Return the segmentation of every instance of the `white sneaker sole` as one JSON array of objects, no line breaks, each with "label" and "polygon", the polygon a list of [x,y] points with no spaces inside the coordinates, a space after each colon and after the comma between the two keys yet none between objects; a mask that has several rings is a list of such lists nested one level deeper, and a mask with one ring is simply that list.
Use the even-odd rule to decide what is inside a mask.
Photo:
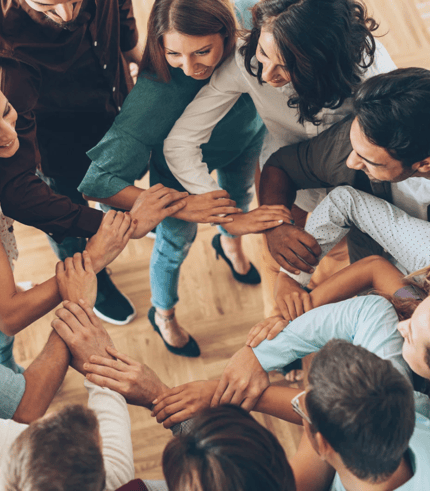
[{"label": "white sneaker sole", "polygon": [[94,306],[93,310],[97,317],[106,322],[115,325],[126,325],[130,323],[134,320],[137,315],[137,312],[132,303],[128,297],[122,293],[122,294],[128,301],[132,307],[133,309],[133,313],[128,316],[124,321],[120,321],[106,316],[99,311]]}]

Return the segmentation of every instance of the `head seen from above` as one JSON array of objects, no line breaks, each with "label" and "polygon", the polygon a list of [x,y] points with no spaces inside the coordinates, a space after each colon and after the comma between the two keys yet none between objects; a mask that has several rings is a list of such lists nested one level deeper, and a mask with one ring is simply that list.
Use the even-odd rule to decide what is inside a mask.
[{"label": "head seen from above", "polygon": [[17,133],[15,129],[17,118],[17,112],[9,102],[3,93],[0,90],[0,158],[5,158],[12,157],[17,151],[19,147],[19,142]]},{"label": "head seen from above", "polygon": [[71,27],[78,16],[83,2],[83,0],[25,0],[28,5],[34,10],[42,13],[51,21],[58,26],[67,29]]},{"label": "head seen from above", "polygon": [[48,489],[78,489],[82,491],[102,491],[105,487],[105,471],[101,447],[101,439],[97,417],[92,410],[79,405],[69,405],[59,411],[39,419],[30,424],[18,437],[14,442],[10,450],[10,462],[4,475],[5,491],[9,491],[29,489],[33,491],[40,491]]},{"label": "head seen from above", "polygon": [[410,319],[399,322],[398,326],[398,330],[404,339],[402,351],[403,357],[413,371],[424,378],[430,380],[430,296],[418,305]]},{"label": "head seen from above", "polygon": [[169,491],[193,490],[198,491],[295,491],[295,483],[293,474],[282,447],[274,435],[256,421],[242,408],[230,405],[222,405],[205,411],[193,419],[192,427],[188,433],[179,435],[170,441],[164,450],[162,464]]},{"label": "head seen from above", "polygon": [[430,121],[428,116],[430,109],[430,71],[422,68],[409,68],[397,70],[370,78],[360,86],[354,97],[354,113],[356,117],[351,127],[350,137],[353,150],[347,160],[347,166],[353,169],[364,171],[372,181],[382,181],[399,182],[411,177],[421,177],[430,178]]},{"label": "head seen from above", "polygon": [[[289,100],[290,107],[297,107],[299,111],[299,122],[310,121],[318,123],[317,113],[324,107],[337,108],[352,94],[353,90],[360,82],[363,70],[373,63],[375,43],[371,33],[377,26],[374,20],[368,17],[364,5],[350,0],[262,0],[253,7],[253,29],[245,38],[245,43],[241,48],[247,71],[258,78],[261,83],[265,82],[275,87],[280,87],[291,81],[296,93]],[[254,55],[259,63],[256,68]]]},{"label": "head seen from above", "polygon": [[159,80],[166,82],[170,80],[169,66],[182,69],[186,75],[198,80],[208,79],[227,56],[233,51],[236,40],[236,22],[232,8],[227,0],[200,0],[196,2],[192,0],[156,0],[152,9],[148,23],[148,36],[139,72],[148,71],[156,75]]},{"label": "head seen from above", "polygon": [[343,476],[347,471],[360,480],[374,484],[385,483],[399,467],[406,451],[415,426],[415,414],[412,384],[387,360],[383,360],[363,347],[354,345],[347,341],[334,339],[328,342],[323,349],[318,352],[313,360],[309,374],[309,385],[305,395],[302,399],[303,409],[309,418],[311,425],[304,419],[305,430],[316,451]]}]

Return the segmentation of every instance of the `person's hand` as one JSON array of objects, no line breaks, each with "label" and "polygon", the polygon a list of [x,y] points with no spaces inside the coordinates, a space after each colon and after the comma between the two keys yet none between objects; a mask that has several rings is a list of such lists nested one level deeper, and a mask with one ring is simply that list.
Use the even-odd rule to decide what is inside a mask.
[{"label": "person's hand", "polygon": [[240,213],[242,210],[235,207],[236,203],[230,199],[227,191],[219,190],[197,195],[190,195],[185,200],[186,206],[175,214],[175,218],[181,219],[189,222],[204,223],[213,223],[222,224],[232,222],[233,218],[224,215]]},{"label": "person's hand", "polygon": [[57,318],[52,321],[51,325],[67,345],[72,355],[72,359],[71,366],[81,373],[85,375],[85,371],[83,365],[88,362],[91,355],[96,355],[110,357],[107,347],[114,347],[113,342],[101,323],[94,313],[92,309],[86,302],[81,299],[78,304],[71,302],[64,302],[64,307],[56,311]]},{"label": "person's hand", "polygon": [[130,211],[131,217],[137,220],[137,226],[132,235],[132,239],[138,239],[143,237],[152,230],[166,217],[173,215],[186,206],[186,202],[183,198],[188,196],[188,192],[180,192],[166,187],[161,184],[157,184],[141,192]]},{"label": "person's hand", "polygon": [[257,324],[251,329],[249,333],[246,341],[246,345],[252,348],[256,347],[265,339],[271,340],[275,338],[286,326],[290,322],[285,320],[282,316],[274,316],[266,319],[262,321]]},{"label": "person's hand", "polygon": [[279,226],[286,221],[290,222],[291,216],[290,212],[284,205],[263,205],[258,208],[247,213],[231,215],[228,217],[233,218],[233,222],[225,224],[224,228],[231,234],[236,236],[254,233],[260,233],[266,230]]},{"label": "person's hand", "polygon": [[84,251],[83,254],[79,253],[75,253],[73,257],[66,258],[64,262],[58,262],[56,266],[56,278],[60,294],[62,300],[69,300],[73,302],[77,302],[81,299],[85,299],[90,306],[94,306],[97,294],[97,279],[93,269],[90,256],[88,252]]},{"label": "person's hand", "polygon": [[[95,272],[98,273],[114,260],[123,250],[136,229],[137,225],[137,220],[132,220],[130,213],[126,212],[118,212],[110,209],[104,216],[100,226],[96,234],[88,240],[86,250],[90,255]],[[75,302],[82,297],[78,297]]]},{"label": "person's hand", "polygon": [[151,408],[153,400],[169,389],[159,378],[152,369],[133,360],[126,355],[119,352],[112,346],[107,346],[106,351],[117,360],[96,355],[91,356],[88,362],[84,364],[84,368],[87,373],[86,379],[100,386],[109,388],[123,395],[129,404]]},{"label": "person's hand", "polygon": [[318,258],[321,253],[321,249],[316,239],[301,228],[290,224],[283,224],[278,227],[272,229],[265,232],[270,253],[278,264],[291,273],[298,274],[302,271],[312,273],[314,270],[313,266],[318,263]]},{"label": "person's hand", "polygon": [[219,381],[195,381],[170,389],[153,401],[154,407],[151,415],[156,417],[158,423],[163,423],[164,428],[169,428],[176,424],[191,418],[204,409],[209,407],[214,393]]},{"label": "person's hand", "polygon": [[246,346],[235,353],[228,363],[223,373],[220,381],[211,402],[211,406],[215,406],[229,403],[239,405],[247,411],[251,411],[257,402],[262,393],[269,385],[269,379],[268,375],[263,369],[255,355],[250,347]]},{"label": "person's hand", "polygon": [[133,80],[134,84],[136,84],[139,73],[139,67],[138,63],[134,62],[130,62],[132,63],[129,63],[129,68],[130,74]]},{"label": "person's hand", "polygon": [[281,272],[278,275],[275,285],[275,301],[283,316],[286,321],[291,321],[313,309],[312,300],[310,294],[306,291],[292,278],[285,273]]}]

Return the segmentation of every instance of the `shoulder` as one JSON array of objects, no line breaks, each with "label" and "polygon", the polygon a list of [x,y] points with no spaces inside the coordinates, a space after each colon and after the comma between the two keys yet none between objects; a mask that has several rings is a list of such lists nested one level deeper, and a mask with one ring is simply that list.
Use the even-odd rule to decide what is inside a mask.
[{"label": "shoulder", "polygon": [[235,49],[226,60],[224,60],[220,67],[216,69],[210,80],[210,85],[224,92],[246,92],[246,85],[245,81],[247,73],[244,64],[243,58],[239,51],[239,44],[237,44]]},{"label": "shoulder", "polygon": [[379,40],[375,40],[376,48],[375,50],[374,61],[372,65],[364,71],[363,75],[363,79],[367,79],[371,77],[382,73],[386,73],[396,69],[397,67],[391,58],[387,50]]},{"label": "shoulder", "polygon": [[0,57],[0,84],[4,93],[19,114],[26,112],[32,109],[36,103],[39,95],[41,80],[40,74],[37,68],[23,61],[16,60],[10,57]]},{"label": "shoulder", "polygon": [[369,317],[387,318],[388,315],[390,320],[394,320],[397,324],[398,318],[396,312],[391,302],[385,298],[381,296],[377,295],[367,295],[363,296],[359,296],[352,300],[356,300],[357,306],[361,309],[360,314]]}]

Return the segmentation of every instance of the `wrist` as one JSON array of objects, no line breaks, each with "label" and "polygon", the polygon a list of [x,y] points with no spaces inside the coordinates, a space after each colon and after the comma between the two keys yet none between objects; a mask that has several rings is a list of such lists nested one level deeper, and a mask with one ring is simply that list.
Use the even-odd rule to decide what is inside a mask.
[{"label": "wrist", "polygon": [[89,254],[91,261],[92,266],[95,274],[97,274],[106,267],[105,263],[100,256],[100,255],[92,253],[91,249],[88,244],[86,249]]}]

